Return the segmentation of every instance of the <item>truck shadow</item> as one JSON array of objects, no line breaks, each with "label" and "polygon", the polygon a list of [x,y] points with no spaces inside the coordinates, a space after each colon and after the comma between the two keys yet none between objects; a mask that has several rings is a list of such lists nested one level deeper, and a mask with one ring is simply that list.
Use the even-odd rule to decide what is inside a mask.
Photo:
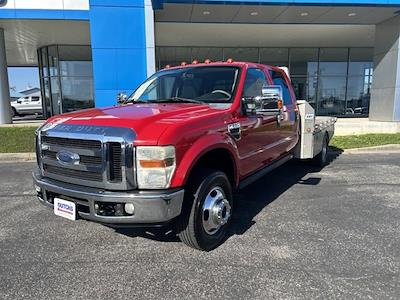
[{"label": "truck shadow", "polygon": [[[319,184],[321,177],[317,175],[321,168],[314,166],[308,161],[292,160],[268,174],[259,180],[248,186],[242,190],[236,195],[235,202],[235,212],[230,229],[230,235],[242,235],[255,224],[254,218],[266,207],[294,185],[298,184],[314,186]],[[330,147],[330,150],[327,164],[324,168],[330,164],[342,154],[343,150],[335,147]],[[311,174],[305,180],[304,177]]]},{"label": "truck shadow", "polygon": [[[278,198],[282,194],[294,185],[299,184],[314,186],[319,184],[321,178],[317,175],[321,168],[315,167],[306,161],[301,161],[293,160],[280,167],[235,194],[234,213],[232,222],[227,239],[233,235],[242,235],[255,224],[254,218],[266,207]],[[164,242],[178,242],[179,238],[175,234],[172,226],[157,228],[116,228],[116,232],[132,237],[141,237]],[[328,165],[341,155],[342,149],[331,148],[328,161]],[[305,175],[312,175],[304,179]]]}]

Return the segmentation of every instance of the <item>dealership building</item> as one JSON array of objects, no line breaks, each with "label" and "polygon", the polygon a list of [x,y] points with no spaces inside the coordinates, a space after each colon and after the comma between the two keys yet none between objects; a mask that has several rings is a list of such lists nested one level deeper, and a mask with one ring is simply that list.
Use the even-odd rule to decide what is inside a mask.
[{"label": "dealership building", "polygon": [[332,115],[340,117],[368,117],[373,121],[400,121],[400,0],[339,0],[335,1],[303,0],[119,0],[0,0],[0,123],[11,123],[9,87],[6,67],[38,66],[45,117],[84,108],[115,105],[118,92],[131,93],[145,78],[167,65],[177,65],[184,61],[201,60],[223,61],[229,58],[238,61],[249,61],[288,67],[298,100],[305,99],[313,105],[318,115]]}]

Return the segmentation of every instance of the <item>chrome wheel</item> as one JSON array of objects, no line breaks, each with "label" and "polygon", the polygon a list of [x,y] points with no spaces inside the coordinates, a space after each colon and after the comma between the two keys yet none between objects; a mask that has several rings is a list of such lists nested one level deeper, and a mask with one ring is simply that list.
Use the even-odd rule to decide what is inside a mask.
[{"label": "chrome wheel", "polygon": [[222,188],[218,186],[216,186],[208,193],[204,202],[202,210],[202,222],[204,230],[207,234],[212,235],[218,232],[220,228],[224,226],[228,222],[231,215],[231,207],[229,202],[226,198],[226,196]]}]

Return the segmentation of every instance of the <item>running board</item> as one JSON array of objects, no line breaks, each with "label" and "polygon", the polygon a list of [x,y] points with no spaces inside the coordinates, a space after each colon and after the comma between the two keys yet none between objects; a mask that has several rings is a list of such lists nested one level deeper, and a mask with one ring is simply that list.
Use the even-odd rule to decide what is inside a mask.
[{"label": "running board", "polygon": [[294,156],[293,154],[289,154],[273,163],[260,170],[241,181],[239,185],[239,190],[244,188],[267,174],[285,163],[293,158]]}]

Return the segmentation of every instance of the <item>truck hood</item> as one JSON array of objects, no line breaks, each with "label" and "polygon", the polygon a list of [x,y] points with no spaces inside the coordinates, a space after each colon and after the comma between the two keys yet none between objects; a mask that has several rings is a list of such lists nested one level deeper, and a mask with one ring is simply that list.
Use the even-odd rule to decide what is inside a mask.
[{"label": "truck hood", "polygon": [[141,104],[129,104],[111,107],[91,109],[74,112],[56,116],[48,120],[48,122],[55,123],[84,125],[101,126],[109,126],[130,128],[136,133],[137,137],[134,143],[143,145],[150,144],[157,144],[160,136],[169,126],[190,119],[210,114],[221,110],[214,109],[206,105],[187,103],[165,103],[159,104],[155,103]]}]

